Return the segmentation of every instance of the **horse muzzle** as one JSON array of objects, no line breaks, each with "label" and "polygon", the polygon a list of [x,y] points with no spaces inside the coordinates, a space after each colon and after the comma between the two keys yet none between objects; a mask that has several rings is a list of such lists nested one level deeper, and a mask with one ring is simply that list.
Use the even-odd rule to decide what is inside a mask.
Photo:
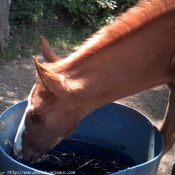
[{"label": "horse muzzle", "polygon": [[42,153],[40,152],[35,151],[31,148],[27,147],[29,148],[25,148],[19,151],[17,150],[15,145],[14,144],[13,151],[14,155],[18,161],[31,164],[31,163],[40,162],[41,160]]}]

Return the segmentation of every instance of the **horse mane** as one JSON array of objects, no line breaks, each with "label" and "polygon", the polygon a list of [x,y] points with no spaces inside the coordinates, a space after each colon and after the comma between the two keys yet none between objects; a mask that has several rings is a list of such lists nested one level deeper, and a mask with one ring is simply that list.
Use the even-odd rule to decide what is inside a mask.
[{"label": "horse mane", "polygon": [[[141,0],[141,1],[137,3],[137,5],[132,8],[131,8],[126,12],[120,15],[110,24],[104,27],[99,31],[97,32],[82,45],[78,50],[62,61],[59,62],[61,63],[55,65],[53,64],[49,66],[54,72],[59,72],[65,69],[66,68],[70,67],[78,62],[87,58],[98,52],[106,47],[108,47],[112,44],[120,41],[127,36],[132,35],[136,32],[140,30],[144,27],[157,20],[164,16],[165,16],[175,10],[175,1],[173,0]],[[58,66],[59,64],[59,69],[58,71]]]}]

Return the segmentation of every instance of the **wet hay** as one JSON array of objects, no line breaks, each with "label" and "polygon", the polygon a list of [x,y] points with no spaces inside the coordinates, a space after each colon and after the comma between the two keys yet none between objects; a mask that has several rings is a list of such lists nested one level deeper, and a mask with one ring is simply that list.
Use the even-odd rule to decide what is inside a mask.
[{"label": "wet hay", "polygon": [[101,175],[108,174],[122,170],[135,165],[135,163],[132,159],[113,150],[105,148],[95,144],[84,142],[72,140],[73,141],[66,141],[66,150],[69,149],[66,152],[64,148],[62,151],[57,151],[51,150],[48,154],[44,155],[41,162],[33,164],[32,167],[39,170],[44,171],[55,174],[66,174],[87,175]]}]

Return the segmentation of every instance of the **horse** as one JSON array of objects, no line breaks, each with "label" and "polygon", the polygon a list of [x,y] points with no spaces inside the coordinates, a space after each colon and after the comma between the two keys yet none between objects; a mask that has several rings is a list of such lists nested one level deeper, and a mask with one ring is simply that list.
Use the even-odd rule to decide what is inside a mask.
[{"label": "horse", "polygon": [[81,119],[96,109],[108,103],[140,92],[162,84],[168,84],[169,89],[169,100],[162,127],[160,129],[165,141],[164,155],[170,150],[175,141],[175,112],[174,108],[175,104],[175,22],[174,18],[175,14],[175,0],[161,0],[143,1],[137,2],[137,5],[119,16],[111,23],[101,29],[83,44],[78,50],[71,54],[66,59],[61,59],[55,55],[46,39],[41,36],[42,50],[43,55],[47,62],[43,64],[39,63],[36,57],[33,57],[37,72],[37,79],[28,97],[28,103],[17,132],[14,142],[13,150],[16,157],[27,162],[39,161],[41,156],[72,133],[77,127]]}]

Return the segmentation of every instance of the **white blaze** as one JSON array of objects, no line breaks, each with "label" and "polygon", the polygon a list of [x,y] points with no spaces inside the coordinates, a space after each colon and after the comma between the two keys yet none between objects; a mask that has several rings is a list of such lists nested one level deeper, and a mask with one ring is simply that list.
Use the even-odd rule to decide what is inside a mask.
[{"label": "white blaze", "polygon": [[25,122],[24,124],[25,120],[27,111],[32,107],[31,100],[32,94],[34,90],[35,86],[35,83],[28,97],[28,104],[21,120],[19,127],[17,131],[16,138],[15,136],[13,151],[14,149],[14,155],[19,158],[21,157],[18,157],[20,153],[20,152],[22,149],[22,134],[25,129]]}]

